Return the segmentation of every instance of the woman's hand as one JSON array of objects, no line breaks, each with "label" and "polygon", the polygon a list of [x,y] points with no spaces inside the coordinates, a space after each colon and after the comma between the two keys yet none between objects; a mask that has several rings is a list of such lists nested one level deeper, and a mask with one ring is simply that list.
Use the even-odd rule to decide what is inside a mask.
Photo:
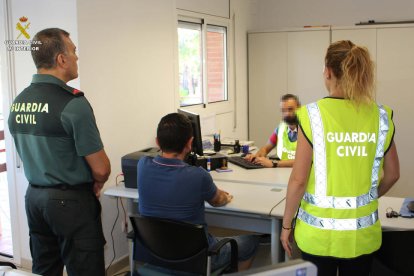
[{"label": "woman's hand", "polygon": [[293,228],[289,229],[282,228],[280,238],[280,240],[284,249],[290,258],[292,257],[292,248],[293,236],[292,234]]}]

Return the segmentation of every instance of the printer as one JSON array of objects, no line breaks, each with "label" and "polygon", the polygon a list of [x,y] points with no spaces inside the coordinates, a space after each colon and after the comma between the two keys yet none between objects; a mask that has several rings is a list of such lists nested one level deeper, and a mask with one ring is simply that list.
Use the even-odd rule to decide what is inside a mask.
[{"label": "printer", "polygon": [[[138,162],[141,158],[145,156],[154,157],[161,153],[160,149],[151,147],[152,148],[147,148],[127,154],[121,158],[122,171],[124,175],[124,182],[126,188],[133,188],[137,189],[137,166]],[[188,164],[196,166],[200,166],[207,170],[207,164],[209,160],[210,164],[210,169],[214,170],[218,168],[227,166],[227,157],[221,154],[215,154],[211,156],[207,156],[195,157],[191,155],[185,160]]]},{"label": "printer", "polygon": [[161,152],[158,148],[150,147],[152,148],[147,148],[127,154],[121,158],[122,171],[124,175],[124,179],[125,187],[128,188],[133,188],[137,189],[137,166],[138,162],[142,157],[147,156],[154,157],[160,154]]}]

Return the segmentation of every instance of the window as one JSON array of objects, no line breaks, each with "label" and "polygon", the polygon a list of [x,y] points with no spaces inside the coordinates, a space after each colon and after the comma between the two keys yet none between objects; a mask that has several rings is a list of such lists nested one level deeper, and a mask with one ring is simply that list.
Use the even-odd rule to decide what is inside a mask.
[{"label": "window", "polygon": [[203,104],[226,101],[228,100],[227,67],[227,27],[215,25],[206,24],[201,20],[198,22],[178,21],[178,49],[179,71],[179,86],[180,106],[185,106]]}]

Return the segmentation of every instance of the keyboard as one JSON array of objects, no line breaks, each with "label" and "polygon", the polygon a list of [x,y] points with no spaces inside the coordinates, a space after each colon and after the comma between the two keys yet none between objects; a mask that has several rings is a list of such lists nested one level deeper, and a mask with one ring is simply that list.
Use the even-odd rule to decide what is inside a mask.
[{"label": "keyboard", "polygon": [[235,156],[233,157],[228,157],[228,161],[233,164],[237,165],[244,168],[245,169],[257,169],[264,168],[263,166],[259,164],[255,164],[249,161],[244,159],[243,157]]}]

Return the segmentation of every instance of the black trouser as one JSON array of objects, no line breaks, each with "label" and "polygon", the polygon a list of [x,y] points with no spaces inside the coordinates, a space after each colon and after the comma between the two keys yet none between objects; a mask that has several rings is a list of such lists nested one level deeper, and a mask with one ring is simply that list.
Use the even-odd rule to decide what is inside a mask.
[{"label": "black trouser", "polygon": [[367,276],[370,274],[372,263],[373,258],[373,254],[369,254],[360,256],[355,258],[346,259],[340,258],[318,256],[312,255],[302,252],[302,258],[307,261],[314,263],[317,267],[318,271],[318,276]]},{"label": "black trouser", "polygon": [[84,185],[77,189],[69,188],[43,188],[30,184],[26,193],[26,211],[28,220],[30,239],[30,248],[33,261],[32,271],[43,276],[62,276],[64,264],[69,276],[100,276],[105,274],[104,251],[105,240],[102,229],[101,216],[101,205],[93,192],[91,183],[89,188]]}]

